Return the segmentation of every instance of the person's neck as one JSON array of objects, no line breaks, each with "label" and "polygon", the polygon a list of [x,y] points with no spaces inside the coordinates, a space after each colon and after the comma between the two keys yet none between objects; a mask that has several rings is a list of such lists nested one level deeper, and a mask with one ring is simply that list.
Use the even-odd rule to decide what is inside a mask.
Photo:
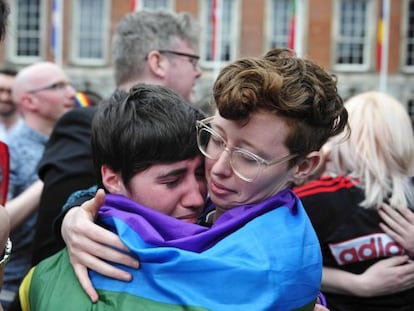
[{"label": "person's neck", "polygon": [[50,120],[46,120],[38,117],[39,116],[32,115],[28,116],[26,115],[24,119],[26,124],[31,128],[36,131],[41,133],[49,137],[52,131],[55,124],[55,123]]},{"label": "person's neck", "polygon": [[14,113],[8,116],[0,116],[0,122],[5,125],[4,126],[7,130],[11,128],[12,127],[16,124],[19,118],[19,115],[16,113]]},{"label": "person's neck", "polygon": [[130,89],[132,87],[137,84],[143,83],[147,84],[156,85],[163,85],[162,83],[163,81],[159,79],[155,79],[151,77],[144,77],[130,81],[128,81],[117,86],[117,88],[128,92]]}]

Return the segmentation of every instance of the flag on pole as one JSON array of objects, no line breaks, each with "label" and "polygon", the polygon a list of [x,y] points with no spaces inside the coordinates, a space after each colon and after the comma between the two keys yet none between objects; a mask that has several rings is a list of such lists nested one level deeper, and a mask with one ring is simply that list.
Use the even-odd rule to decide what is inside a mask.
[{"label": "flag on pole", "polygon": [[54,59],[54,62],[60,66],[62,65],[62,15],[61,10],[62,2],[59,0],[53,0],[52,5],[52,23],[51,44],[51,48]]},{"label": "flag on pole", "polygon": [[376,59],[377,63],[377,69],[380,73],[382,65],[381,64],[383,56],[383,52],[384,36],[385,25],[384,16],[384,8],[381,0],[380,9],[380,16],[378,21],[377,32],[377,55]]},{"label": "flag on pole", "polygon": [[296,23],[296,0],[291,0],[291,11],[290,18],[289,29],[288,48],[293,50],[295,49]]},{"label": "flag on pole", "polygon": [[57,42],[58,28],[57,30],[58,13],[58,9],[57,5],[58,5],[56,0],[53,0],[52,5],[52,29],[50,47],[51,45],[51,51],[54,55],[55,54]]},{"label": "flag on pole", "polygon": [[378,25],[377,46],[377,69],[379,72],[379,90],[383,92],[387,92],[388,69],[389,47],[389,37],[390,33],[389,29],[390,25],[390,17],[391,9],[390,4],[391,4],[390,0],[381,0],[381,11]]},{"label": "flag on pole", "polygon": [[[320,285],[322,273],[322,259],[318,239],[300,201],[291,190],[286,190],[258,204],[240,206],[226,212],[209,228],[184,222],[140,205],[122,196],[116,195],[107,195],[105,204],[99,212],[99,221],[112,231],[116,233],[141,263],[140,269],[126,269],[134,276],[130,282],[118,281],[90,271],[91,280],[99,295],[99,301],[94,305],[83,291],[73,272],[66,248],[38,264],[26,277],[20,289],[22,310],[40,311],[55,310],[136,310],[138,305],[143,310],[172,310],[203,311],[211,310],[230,311],[273,310],[277,311],[294,310],[313,311]],[[71,300],[66,304],[62,293]]]},{"label": "flag on pole", "polygon": [[138,2],[140,1],[136,0],[131,0],[130,5],[130,11],[133,12],[138,11]]},{"label": "flag on pole", "polygon": [[217,55],[218,53],[217,49],[218,43],[217,41],[218,37],[218,26],[219,18],[218,14],[219,6],[218,0],[212,0],[212,7],[211,20],[212,28],[211,49],[211,55],[213,60],[217,60],[217,59],[219,55]]}]

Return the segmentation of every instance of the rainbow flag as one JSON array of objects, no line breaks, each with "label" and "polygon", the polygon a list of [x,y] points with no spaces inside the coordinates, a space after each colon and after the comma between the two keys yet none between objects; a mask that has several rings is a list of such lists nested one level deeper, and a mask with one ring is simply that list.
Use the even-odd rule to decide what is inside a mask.
[{"label": "rainbow flag", "polygon": [[289,32],[288,43],[287,47],[290,49],[294,50],[295,49],[295,45],[296,25],[296,0],[292,0],[291,3],[291,12],[289,26]]},{"label": "rainbow flag", "polygon": [[384,9],[382,3],[381,4],[381,8],[380,17],[378,21],[377,32],[377,55],[376,59],[377,61],[377,71],[381,71],[382,64],[384,37],[385,26],[384,15]]},{"label": "rainbow flag", "polygon": [[132,282],[123,282],[107,278],[94,272],[90,272],[91,279],[101,298],[95,305],[89,301],[75,278],[66,249],[42,262],[30,272],[20,289],[21,302],[24,311],[71,310],[180,310],[193,311],[212,310],[223,311],[282,310],[312,310],[319,291],[322,271],[322,261],[320,248],[316,235],[299,199],[289,189],[257,205],[237,207],[225,213],[211,228],[185,223],[137,204],[122,196],[108,195],[105,206],[100,211],[99,221],[106,227],[115,232],[141,261],[140,270],[127,269],[133,274]]},{"label": "rainbow flag", "polygon": [[75,96],[75,102],[78,107],[87,107],[91,106],[91,103],[89,99],[85,93],[81,92],[77,92]]}]

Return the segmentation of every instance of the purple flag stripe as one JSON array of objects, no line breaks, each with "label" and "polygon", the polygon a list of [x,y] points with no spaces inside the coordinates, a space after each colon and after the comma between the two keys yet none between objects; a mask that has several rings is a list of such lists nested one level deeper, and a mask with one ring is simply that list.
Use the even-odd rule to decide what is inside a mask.
[{"label": "purple flag stripe", "polygon": [[241,227],[249,221],[271,210],[281,207],[289,208],[293,214],[298,200],[292,191],[288,189],[277,194],[258,204],[252,205],[245,205],[234,208],[228,211],[222,215],[212,228],[208,228],[194,224],[186,223],[134,202],[123,196],[117,195],[107,195],[105,204],[100,211],[100,218],[104,222],[112,217],[118,218],[124,222],[132,229],[140,235],[145,242],[155,246],[169,246],[195,252],[201,252],[208,249],[223,238]]}]

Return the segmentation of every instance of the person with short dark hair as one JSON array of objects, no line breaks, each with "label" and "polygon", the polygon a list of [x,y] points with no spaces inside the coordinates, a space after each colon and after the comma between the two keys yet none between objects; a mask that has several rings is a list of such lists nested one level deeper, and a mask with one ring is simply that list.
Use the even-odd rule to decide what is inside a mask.
[{"label": "person with short dark hair", "polygon": [[0,0],[0,40],[3,40],[6,34],[6,32],[10,10],[9,6],[6,0]]},{"label": "person with short dark hair", "polygon": [[[101,104],[93,120],[91,140],[93,158],[97,172],[100,177],[100,183],[108,192],[107,199],[115,204],[108,203],[108,212],[126,216],[132,222],[138,222],[144,219],[160,226],[167,226],[169,222],[179,226],[195,222],[203,209],[207,193],[204,169],[203,157],[197,147],[197,139],[195,133],[196,121],[203,119],[204,115],[200,111],[184,102],[182,98],[167,88],[153,85],[138,84],[127,93],[121,90],[116,91],[109,101]],[[53,256],[39,263],[28,275],[21,288],[20,295],[23,310],[39,311],[54,310],[89,310],[92,304],[76,280],[68,260],[67,250],[65,249]],[[114,290],[102,292],[101,299],[94,308],[98,310],[130,310],[135,301],[134,295],[128,295],[126,287],[121,291],[113,280],[107,279]],[[98,221],[106,228],[116,229],[108,222],[108,215],[102,214]],[[72,297],[69,304],[65,297]],[[60,295],[61,290],[65,292],[64,296]],[[168,223],[159,222],[160,219]]]},{"label": "person with short dark hair", "polygon": [[[114,36],[112,46],[114,66],[114,75],[117,88],[128,91],[130,87],[138,83],[145,83],[165,86],[170,88],[180,95],[184,100],[191,101],[194,87],[197,79],[201,76],[202,72],[198,64],[198,47],[199,27],[195,19],[188,13],[177,13],[160,10],[143,10],[125,15],[118,24]],[[32,256],[32,264],[36,264],[65,246],[53,237],[53,223],[70,194],[77,190],[84,189],[97,184],[97,179],[91,158],[90,141],[90,131],[92,119],[96,111],[96,107],[76,109],[66,114],[58,122],[51,136],[39,165],[38,175],[45,185],[40,198],[39,213],[34,244],[35,251]]]},{"label": "person with short dark hair", "polygon": [[16,104],[12,98],[12,87],[16,76],[18,72],[15,68],[10,65],[5,65],[0,68],[0,141],[3,141],[7,143],[9,135],[14,132],[18,131],[21,126],[23,125],[23,121],[20,114],[18,113]]}]

